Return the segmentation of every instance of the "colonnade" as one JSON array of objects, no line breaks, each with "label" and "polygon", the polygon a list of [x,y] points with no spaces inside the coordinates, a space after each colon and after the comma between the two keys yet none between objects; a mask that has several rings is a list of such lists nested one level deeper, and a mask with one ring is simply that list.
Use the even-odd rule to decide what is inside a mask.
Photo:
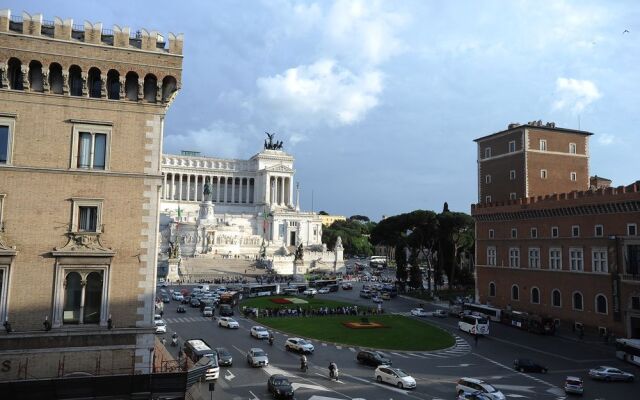
[{"label": "colonnade", "polygon": [[206,183],[209,183],[211,192],[208,199],[217,203],[227,203],[250,204],[255,203],[255,179],[248,177],[234,177],[194,174],[168,173],[164,175],[164,181],[162,194],[162,198],[166,200],[193,201],[197,202],[205,200],[204,189]]},{"label": "colonnade", "polygon": [[270,187],[268,191],[269,195],[268,202],[271,204],[275,204],[283,206],[291,206],[293,199],[293,187],[291,183],[291,178],[284,176],[271,176],[269,180]]}]

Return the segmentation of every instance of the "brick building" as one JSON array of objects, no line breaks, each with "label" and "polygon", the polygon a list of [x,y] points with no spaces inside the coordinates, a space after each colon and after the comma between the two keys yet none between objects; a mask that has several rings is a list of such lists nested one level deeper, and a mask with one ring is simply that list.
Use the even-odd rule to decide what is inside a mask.
[{"label": "brick building", "polygon": [[64,376],[71,372],[82,371],[96,375],[150,373],[155,341],[153,325],[158,239],[158,208],[162,177],[160,167],[164,116],[180,85],[182,64],[182,36],[169,35],[168,49],[162,36],[143,30],[132,36],[128,28],[103,29],[101,24],[74,25],[72,20],[45,21],[41,15],[14,17],[6,10],[0,11],[0,270],[0,319],[6,323],[0,334],[0,381]]},{"label": "brick building", "polygon": [[[588,132],[563,129],[534,122],[524,125],[510,125],[510,129],[477,139],[478,149],[479,203],[471,206],[476,225],[476,296],[481,303],[554,317],[560,325],[569,328],[579,323],[586,329],[628,337],[640,337],[640,237],[637,232],[640,221],[640,181],[627,186],[611,187],[608,179],[588,176]],[[516,171],[516,179],[509,179],[511,171]]]}]

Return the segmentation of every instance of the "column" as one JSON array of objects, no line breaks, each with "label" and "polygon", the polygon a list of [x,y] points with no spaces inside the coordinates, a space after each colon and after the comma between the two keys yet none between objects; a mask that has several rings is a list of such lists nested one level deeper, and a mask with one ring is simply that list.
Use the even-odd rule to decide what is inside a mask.
[{"label": "column", "polygon": [[231,181],[232,185],[231,186],[231,203],[235,203],[235,185],[236,177],[234,176]]},{"label": "column", "polygon": [[224,190],[224,194],[223,203],[226,203],[228,199],[227,195],[228,193],[228,177],[225,177]]},{"label": "column", "polygon": [[216,185],[216,202],[219,203],[220,201],[220,176],[217,176],[216,179],[217,180]]},{"label": "column", "polygon": [[280,195],[280,205],[284,205],[285,201],[285,192],[284,177],[281,177],[280,180],[281,180]]},{"label": "column", "polygon": [[246,180],[246,188],[245,199],[245,203],[248,204],[250,203],[250,197],[249,199],[250,191],[250,178],[247,177]]},{"label": "column", "polygon": [[289,200],[289,205],[293,205],[293,194],[294,196],[293,189],[293,181],[292,177],[290,177],[288,178],[289,188],[289,195],[288,202]]},{"label": "column", "polygon": [[187,174],[186,191],[186,200],[187,202],[190,201],[190,187],[191,175],[189,174]]},{"label": "column", "polygon": [[179,174],[179,193],[178,200],[181,201],[182,201],[182,197],[183,181],[183,174]]},{"label": "column", "polygon": [[196,174],[194,177],[195,179],[194,198],[194,201],[198,201],[199,183],[198,184],[199,175]]},{"label": "column", "polygon": [[163,182],[162,195],[162,199],[165,199],[166,201],[167,195],[167,173],[165,173],[163,177]]},{"label": "column", "polygon": [[171,200],[175,200],[176,194],[176,175],[175,173],[171,173],[172,178],[171,181]]}]

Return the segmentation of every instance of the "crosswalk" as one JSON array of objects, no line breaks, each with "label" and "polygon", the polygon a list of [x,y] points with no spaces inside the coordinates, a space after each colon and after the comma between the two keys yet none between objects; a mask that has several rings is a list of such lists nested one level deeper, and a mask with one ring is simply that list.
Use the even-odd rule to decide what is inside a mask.
[{"label": "crosswalk", "polygon": [[211,322],[212,320],[211,318],[203,317],[176,317],[172,318],[168,318],[164,319],[166,323],[180,323],[199,322]]}]

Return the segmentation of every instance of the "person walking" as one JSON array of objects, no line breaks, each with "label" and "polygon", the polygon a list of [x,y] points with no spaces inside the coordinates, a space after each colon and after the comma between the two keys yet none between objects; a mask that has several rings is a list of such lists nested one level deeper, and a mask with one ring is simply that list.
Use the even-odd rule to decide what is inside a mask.
[{"label": "person walking", "polygon": [[476,332],[476,334],[474,334],[474,338],[475,346],[476,347],[478,346],[478,342],[479,336]]}]

